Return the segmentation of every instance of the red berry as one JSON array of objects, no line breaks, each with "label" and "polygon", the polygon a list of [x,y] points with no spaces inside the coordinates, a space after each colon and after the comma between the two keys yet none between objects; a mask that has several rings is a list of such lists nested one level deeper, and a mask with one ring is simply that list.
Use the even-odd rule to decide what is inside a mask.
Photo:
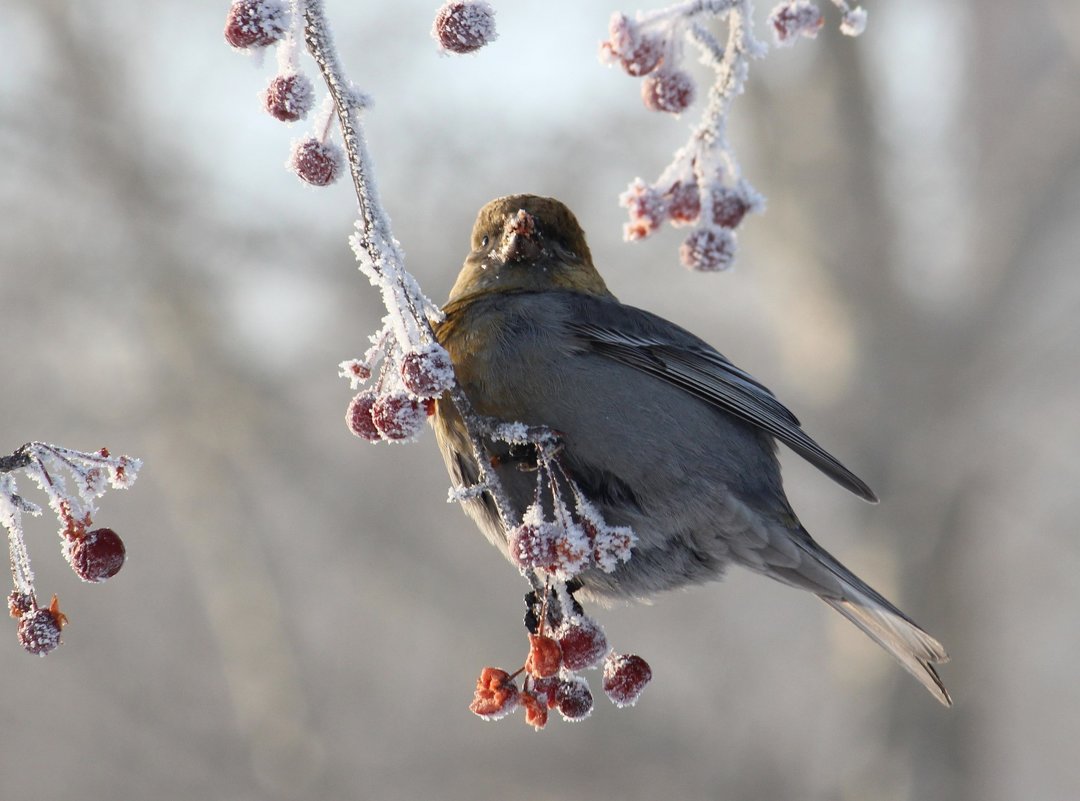
[{"label": "red berry", "polygon": [[546,678],[556,675],[561,664],[561,649],[558,642],[554,639],[545,635],[535,634],[529,634],[530,650],[525,663],[525,669],[527,673],[535,678]]},{"label": "red berry", "polygon": [[265,107],[270,114],[277,119],[286,122],[298,121],[306,115],[313,105],[314,91],[311,82],[304,74],[290,73],[275,76],[271,81],[263,97]]},{"label": "red berry", "polygon": [[654,188],[637,178],[619,198],[620,205],[628,209],[630,220],[624,228],[624,235],[627,240],[635,240],[644,238],[660,227],[667,215],[666,199]]},{"label": "red berry", "polygon": [[680,248],[680,258],[684,265],[693,270],[706,272],[721,271],[731,266],[735,252],[735,239],[730,229],[713,226],[704,226],[692,232]]},{"label": "red berry", "polygon": [[344,168],[344,157],[340,148],[333,143],[320,141],[314,138],[309,138],[295,143],[292,151],[289,166],[304,182],[317,186],[325,186],[334,182],[340,175]]},{"label": "red berry", "polygon": [[432,398],[437,397],[452,386],[454,379],[454,372],[448,353],[440,345],[434,345],[424,350],[407,352],[401,361],[400,372],[404,386],[417,397]]},{"label": "red berry", "polygon": [[589,717],[593,707],[593,696],[586,680],[579,677],[575,677],[561,682],[556,693],[555,704],[563,718],[569,721],[579,721]]},{"label": "red berry", "polygon": [[806,0],[790,0],[785,4],[779,5],[770,14],[768,20],[773,27],[777,43],[783,45],[792,45],[799,35],[814,38],[824,23],[820,10],[813,3]]},{"label": "red berry", "polygon": [[125,549],[122,539],[110,528],[100,528],[88,532],[80,539],[73,541],[70,545],[69,560],[75,572],[83,581],[95,583],[102,582],[116,574],[122,568],[125,558]]},{"label": "red berry", "polygon": [[509,539],[509,553],[514,564],[523,569],[539,569],[551,571],[559,558],[553,527],[548,524],[525,523],[512,530]]},{"label": "red berry", "polygon": [[639,36],[631,53],[623,54],[620,60],[623,68],[629,75],[637,77],[644,76],[654,71],[661,63],[663,59],[663,43],[660,39],[649,36]]},{"label": "red berry", "polygon": [[576,671],[594,667],[602,660],[607,650],[607,641],[604,632],[596,622],[586,616],[575,616],[560,628],[558,640],[562,651],[563,665],[570,670]]},{"label": "red berry", "polygon": [[18,638],[24,649],[33,654],[43,656],[56,648],[61,642],[62,615],[50,609],[37,608],[22,614],[18,628]]},{"label": "red berry", "polygon": [[549,709],[553,708],[556,704],[556,697],[561,681],[558,676],[550,676],[552,677],[532,679],[531,691],[537,699],[545,703]]},{"label": "red berry", "polygon": [[542,701],[532,694],[527,692],[522,692],[520,700],[526,711],[526,723],[533,726],[536,731],[542,729],[546,724],[548,716],[548,708],[546,701]]},{"label": "red berry", "polygon": [[346,415],[346,423],[349,429],[354,435],[372,442],[381,441],[382,435],[375,425],[372,415],[372,411],[376,398],[374,392],[361,392],[354,397],[348,407]]},{"label": "red berry", "polygon": [[17,619],[34,607],[34,598],[32,594],[19,592],[18,590],[13,590],[8,597],[8,606],[10,616]]},{"label": "red berry", "polygon": [[464,0],[457,2],[447,2],[437,12],[432,31],[432,35],[442,50],[462,54],[472,52],[497,39],[494,17],[494,9],[486,2],[479,0]]},{"label": "red berry", "polygon": [[676,182],[666,193],[668,214],[675,225],[690,224],[696,221],[700,215],[701,207],[698,182],[692,179],[684,182]]},{"label": "red berry", "polygon": [[373,404],[371,414],[375,427],[387,440],[402,440],[412,438],[420,431],[426,418],[426,412],[418,401],[403,392],[396,392],[378,397]]},{"label": "red berry", "polygon": [[711,195],[713,207],[713,219],[716,224],[725,228],[736,228],[750,208],[750,204],[744,194],[737,189],[719,184],[715,184],[711,189]]},{"label": "red berry", "polygon": [[238,0],[231,5],[227,16],[224,33],[226,41],[235,48],[242,49],[269,46],[283,37],[287,28],[287,14],[284,4],[276,0]]},{"label": "red berry", "polygon": [[469,708],[475,714],[487,720],[496,720],[510,713],[518,704],[520,695],[518,689],[506,671],[491,667],[484,667],[478,679],[473,701]]},{"label": "red berry", "polygon": [[646,686],[652,677],[651,669],[645,660],[636,655],[619,655],[612,652],[605,661],[603,675],[603,689],[611,701],[618,707],[631,706],[635,704]]},{"label": "red berry", "polygon": [[692,78],[682,70],[661,69],[646,77],[642,84],[642,98],[645,106],[651,110],[677,114],[687,109],[695,98],[695,86]]}]

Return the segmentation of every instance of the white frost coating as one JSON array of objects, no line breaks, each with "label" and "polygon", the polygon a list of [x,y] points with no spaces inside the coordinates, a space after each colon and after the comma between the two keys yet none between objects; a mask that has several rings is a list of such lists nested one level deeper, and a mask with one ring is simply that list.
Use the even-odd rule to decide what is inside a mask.
[{"label": "white frost coating", "polygon": [[853,37],[860,36],[865,30],[867,22],[867,12],[861,7],[857,7],[853,9],[845,9],[840,27],[841,33]]},{"label": "white frost coating", "polygon": [[9,558],[15,589],[20,593],[30,595],[33,591],[34,579],[24,538],[21,520],[21,505],[18,501],[16,482],[11,474],[0,474],[0,523],[8,532]]}]

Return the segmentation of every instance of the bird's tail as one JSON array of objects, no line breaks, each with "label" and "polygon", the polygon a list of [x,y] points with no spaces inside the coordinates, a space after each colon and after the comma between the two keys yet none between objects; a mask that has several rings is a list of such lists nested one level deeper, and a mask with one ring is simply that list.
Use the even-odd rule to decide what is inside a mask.
[{"label": "bird's tail", "polygon": [[820,596],[828,604],[853,623],[887,651],[931,693],[945,706],[951,706],[953,701],[933,665],[946,662],[949,658],[942,644],[889,604],[883,604],[852,587],[852,591],[843,599]]},{"label": "bird's tail", "polygon": [[932,694],[945,706],[952,706],[952,700],[933,665],[948,662],[949,657],[943,646],[896,607],[815,542],[802,526],[788,540],[810,557],[793,570],[777,571],[775,567],[768,572],[775,578],[811,590],[886,650]]}]

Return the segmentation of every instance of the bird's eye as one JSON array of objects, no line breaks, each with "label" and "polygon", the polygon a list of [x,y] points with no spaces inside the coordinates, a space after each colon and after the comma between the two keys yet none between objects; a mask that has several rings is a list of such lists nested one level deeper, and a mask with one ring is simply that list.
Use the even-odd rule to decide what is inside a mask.
[{"label": "bird's eye", "polygon": [[487,247],[489,243],[489,237],[488,235],[484,235],[481,242],[481,247]]}]

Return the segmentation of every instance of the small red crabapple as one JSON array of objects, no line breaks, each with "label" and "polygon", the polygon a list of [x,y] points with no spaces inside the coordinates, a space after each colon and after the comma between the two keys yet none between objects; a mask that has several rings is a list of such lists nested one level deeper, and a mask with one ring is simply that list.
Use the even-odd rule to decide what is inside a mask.
[{"label": "small red crabapple", "polygon": [[574,616],[558,630],[558,639],[562,652],[562,659],[565,667],[575,671],[594,667],[602,660],[607,650],[606,635],[596,622],[586,616]]},{"label": "small red crabapple", "polygon": [[263,96],[265,108],[275,118],[284,122],[294,122],[303,118],[313,106],[314,92],[311,82],[305,75],[298,73],[278,74],[272,79]]},{"label": "small red crabapple", "polygon": [[441,50],[462,54],[473,52],[496,39],[497,35],[495,27],[494,10],[489,3],[478,0],[460,0],[456,2],[447,2],[437,11],[432,30],[432,36],[439,45]]},{"label": "small red crabapple", "polygon": [[122,539],[110,528],[100,528],[88,532],[81,538],[71,543],[69,557],[72,568],[83,581],[94,583],[102,582],[116,574],[122,567],[125,559],[126,551]]},{"label": "small red crabapple", "polygon": [[719,226],[731,229],[737,227],[751,207],[744,194],[737,189],[720,184],[716,184],[711,189],[711,193],[713,209],[713,221]]},{"label": "small red crabapple", "polygon": [[530,650],[525,663],[525,670],[530,676],[540,679],[546,678],[556,675],[561,663],[561,649],[558,642],[554,639],[545,635],[537,634],[529,634]]},{"label": "small red crabapple", "polygon": [[326,186],[337,180],[343,170],[344,158],[341,149],[333,143],[320,141],[314,138],[307,138],[296,143],[292,150],[289,166],[297,176],[307,183],[317,186]]},{"label": "small red crabapple", "polygon": [[588,717],[593,709],[593,696],[586,680],[580,677],[574,677],[561,681],[556,692],[555,705],[564,719],[568,721],[579,721]]},{"label": "small red crabapple", "polygon": [[642,81],[642,98],[645,105],[649,110],[678,114],[687,109],[693,102],[695,95],[695,85],[692,78],[684,71],[664,68],[649,75]]},{"label": "small red crabapple", "polygon": [[278,0],[238,0],[229,8],[224,33],[227,42],[233,47],[239,49],[268,46],[281,39],[285,34],[287,26],[285,5]]},{"label": "small red crabapple", "polygon": [[819,30],[824,25],[824,19],[818,7],[807,0],[790,0],[773,9],[768,18],[769,23],[773,26],[776,42],[781,45],[792,45],[800,35],[810,38],[815,38]]},{"label": "small red crabapple", "polygon": [[361,392],[356,395],[349,404],[346,415],[346,425],[354,435],[372,442],[380,441],[383,437],[376,426],[372,417],[372,410],[377,396],[372,392]]},{"label": "small red crabapple", "polygon": [[525,707],[526,713],[526,723],[533,726],[538,731],[545,727],[548,717],[548,705],[530,693],[524,691],[520,693],[520,703]]},{"label": "small red crabapple", "polygon": [[691,224],[697,220],[700,215],[701,209],[699,186],[696,180],[677,181],[666,193],[668,214],[674,225],[684,225]]},{"label": "small red crabapple", "polygon": [[559,557],[556,547],[556,539],[550,526],[546,524],[523,523],[512,530],[509,537],[509,551],[512,561],[519,567],[527,570],[534,569],[552,570]]},{"label": "small red crabapple", "polygon": [[484,667],[478,679],[473,701],[470,705],[470,711],[487,720],[496,720],[510,713],[518,704],[520,695],[518,689],[506,671],[491,667]]},{"label": "small red crabapple", "polygon": [[716,226],[704,226],[693,231],[680,247],[680,259],[685,266],[693,270],[705,272],[721,271],[730,267],[735,253],[735,241],[733,235],[729,229]]},{"label": "small red crabapple", "polygon": [[613,652],[606,659],[603,672],[603,689],[611,701],[618,707],[631,706],[636,703],[652,676],[651,668],[645,660],[636,655],[620,655]]},{"label": "small red crabapple", "polygon": [[535,695],[537,699],[545,702],[549,709],[554,708],[556,704],[557,693],[561,683],[561,679],[557,676],[553,676],[545,678],[532,679],[531,692]]},{"label": "small red crabapple", "polygon": [[372,419],[376,428],[387,440],[402,440],[411,438],[420,431],[426,418],[426,412],[418,401],[403,392],[395,392],[377,397],[371,409]]},{"label": "small red crabapple", "polygon": [[637,178],[619,198],[620,205],[628,209],[630,220],[624,227],[624,235],[627,240],[631,241],[645,238],[661,226],[667,214],[666,201],[663,195],[653,187],[647,185]]},{"label": "small red crabapple", "polygon": [[18,628],[18,638],[24,649],[33,654],[43,656],[55,649],[61,642],[61,631],[68,619],[60,612],[57,598],[54,594],[49,608],[34,608],[21,616]]},{"label": "small red crabapple", "polygon": [[454,378],[453,368],[448,353],[440,346],[434,345],[420,351],[411,351],[405,354],[400,365],[400,372],[405,388],[418,397],[429,398],[437,397],[452,386]]}]

